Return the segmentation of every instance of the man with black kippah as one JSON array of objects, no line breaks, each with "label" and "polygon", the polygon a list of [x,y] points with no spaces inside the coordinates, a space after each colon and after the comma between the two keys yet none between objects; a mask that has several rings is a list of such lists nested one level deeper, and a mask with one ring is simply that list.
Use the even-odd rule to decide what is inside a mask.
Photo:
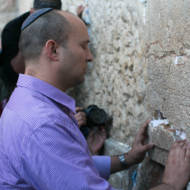
[{"label": "man with black kippah", "polygon": [[[50,9],[44,9],[35,12],[26,19],[22,27],[22,31],[19,46],[22,54],[25,60],[25,73],[19,75],[17,85],[8,102],[0,119],[0,189],[5,190],[109,190],[113,190],[110,184],[105,180],[112,173],[126,169],[135,164],[141,162],[144,158],[147,151],[153,148],[153,144],[146,144],[146,131],[148,122],[140,129],[136,137],[131,150],[127,153],[119,156],[108,157],[108,156],[91,157],[86,141],[80,131],[77,122],[74,117],[75,111],[75,101],[65,93],[66,90],[79,84],[84,81],[87,66],[87,62],[93,59],[92,55],[88,47],[89,39],[87,30],[85,24],[77,17],[70,13],[62,11],[58,11]],[[162,184],[153,190],[183,190],[187,183],[190,177],[190,144],[186,141],[182,141],[174,144],[171,150],[163,179]],[[36,34],[34,39],[32,34]]]}]

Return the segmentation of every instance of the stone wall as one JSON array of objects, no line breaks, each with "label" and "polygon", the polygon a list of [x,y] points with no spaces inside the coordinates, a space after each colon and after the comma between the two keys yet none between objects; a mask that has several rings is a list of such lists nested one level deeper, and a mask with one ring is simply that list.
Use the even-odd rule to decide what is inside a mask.
[{"label": "stone wall", "polygon": [[189,76],[190,66],[190,34],[190,23],[189,19],[190,15],[190,6],[188,0],[182,1],[176,0],[168,4],[168,0],[160,1],[155,0],[148,3],[149,7],[148,25],[150,26],[148,31],[147,46],[146,57],[148,65],[149,86],[147,95],[150,111],[157,109],[161,110],[165,117],[167,117],[173,126],[186,132],[187,136],[190,137],[190,121],[189,123],[190,115],[189,99],[190,95],[190,80]]},{"label": "stone wall", "polygon": [[0,9],[0,31],[2,31],[2,29],[7,22],[12,19],[18,15],[18,6],[17,1],[13,0],[0,0],[0,6],[1,4]]},{"label": "stone wall", "polygon": [[[90,27],[91,47],[94,56],[94,60],[91,64],[90,62],[87,76],[84,84],[73,90],[78,104],[84,106],[91,104],[96,104],[105,109],[109,114],[113,116],[113,128],[110,135],[115,139],[124,143],[131,143],[136,132],[139,127],[148,117],[148,113],[144,106],[144,99],[146,90],[147,78],[147,72],[144,54],[144,40],[145,36],[144,29],[145,23],[144,12],[146,4],[138,0],[129,1],[117,0],[112,0],[108,1],[105,0],[101,1],[88,1],[89,12],[91,23]],[[67,7],[67,9],[77,9],[72,7]]]}]

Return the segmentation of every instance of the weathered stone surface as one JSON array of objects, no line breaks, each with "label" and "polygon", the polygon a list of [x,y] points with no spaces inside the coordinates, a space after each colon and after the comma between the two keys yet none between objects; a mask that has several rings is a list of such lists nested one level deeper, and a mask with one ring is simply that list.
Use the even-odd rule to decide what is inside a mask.
[{"label": "weathered stone surface", "polygon": [[16,5],[17,1],[15,0],[0,0],[0,6],[1,4],[0,9],[1,14],[2,12],[6,12],[15,11],[16,8],[17,10],[17,3]]},{"label": "weathered stone surface", "polygon": [[25,12],[30,10],[33,6],[33,0],[26,0],[28,1],[24,0],[19,0],[18,4],[18,8],[19,14],[21,14]]},{"label": "weathered stone surface", "polygon": [[[144,49],[144,38],[145,34],[144,30],[145,14],[145,6],[144,2],[136,0],[132,1],[114,0],[108,1],[102,0],[104,1],[88,1],[89,13],[91,21],[90,29],[91,31],[90,35],[93,49],[94,57],[93,63],[89,63],[89,67],[85,82],[79,87],[74,89],[72,93],[77,100],[78,105],[86,106],[93,103],[103,107],[109,114],[113,116],[113,128],[111,132],[112,137],[117,140],[122,142],[131,144],[138,129],[147,118],[149,115],[144,106],[144,100],[146,89],[147,78],[146,73],[146,63],[143,55]],[[68,5],[67,9],[74,9],[73,6]]]},{"label": "weathered stone surface", "polygon": [[[110,184],[112,184],[113,187],[117,189],[129,189],[130,184],[131,172],[129,174],[129,171],[122,171],[124,172],[119,172],[115,174],[112,175],[109,180]],[[113,139],[107,139],[105,145],[105,154],[108,155],[118,155],[129,151],[130,150],[130,146],[129,145],[118,142]]]},{"label": "weathered stone surface", "polygon": [[16,12],[11,12],[7,13],[0,13],[0,33],[4,27],[7,23],[8,22],[17,16],[19,14]]},{"label": "weathered stone surface", "polygon": [[190,23],[189,18],[190,14],[189,10],[190,10],[189,0],[182,1],[176,0],[168,4],[167,0],[162,1],[158,0],[153,1],[148,1],[148,24],[149,28],[148,31],[146,58],[148,65],[149,87],[147,91],[147,97],[146,99],[151,112],[159,108],[169,120],[175,128],[179,128],[183,130],[187,133],[188,139],[190,136],[190,124],[189,120],[190,116],[190,108],[189,103],[190,91],[189,70],[190,72],[189,55],[190,39],[189,35],[190,27]]},{"label": "weathered stone surface", "polygon": [[164,169],[164,167],[154,162],[147,157],[139,167],[138,169],[137,176],[137,183],[133,190],[147,190],[160,184],[162,177]]},{"label": "weathered stone surface", "polygon": [[163,165],[165,165],[166,161],[167,161],[168,153],[173,143],[178,140],[182,140],[186,139],[186,134],[182,131],[174,129],[166,119],[164,120],[158,119],[160,120],[153,120],[150,122],[148,131],[149,137],[149,141],[150,143],[154,143],[155,147],[150,153],[150,155],[151,159]]},{"label": "weathered stone surface", "polygon": [[131,148],[128,144],[125,144],[115,140],[112,138],[110,138],[106,140],[105,143],[105,154],[110,155],[116,155],[128,152]]},{"label": "weathered stone surface", "polygon": [[171,147],[172,143],[173,144],[175,140],[174,133],[176,131],[170,128],[168,129],[163,128],[166,126],[162,125],[160,125],[156,127],[151,127],[150,125],[149,130],[149,138],[150,142],[154,143],[156,146],[160,148],[168,151]]},{"label": "weathered stone surface", "polygon": [[151,159],[152,160],[164,166],[165,166],[168,156],[169,151],[156,147],[154,149],[150,151],[149,155]]}]

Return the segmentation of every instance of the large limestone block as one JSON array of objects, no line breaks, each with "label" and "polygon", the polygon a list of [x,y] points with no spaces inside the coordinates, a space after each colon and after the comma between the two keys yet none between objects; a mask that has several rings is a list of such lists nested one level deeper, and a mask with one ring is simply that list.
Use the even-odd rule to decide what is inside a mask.
[{"label": "large limestone block", "polygon": [[138,168],[136,182],[137,182],[136,185],[132,190],[147,190],[160,184],[161,182],[164,169],[165,168],[161,165],[151,160],[147,157],[146,157],[144,161],[140,164]]},{"label": "large limestone block", "polygon": [[153,1],[148,1],[148,25],[147,30],[148,36],[147,40],[146,59],[148,65],[149,87],[148,87],[146,100],[149,109],[153,114],[154,110],[159,109],[175,128],[179,128],[185,131],[189,139],[190,135],[190,108],[189,104],[190,100],[190,51],[190,19],[189,21],[190,13],[190,0],[176,0],[169,2],[166,0],[155,0]]},{"label": "large limestone block", "polygon": [[174,142],[178,141],[179,140],[185,140],[187,135],[183,131],[175,129],[174,128],[169,122],[167,119],[156,119],[158,120],[153,120],[150,122],[148,131],[149,135],[149,142],[154,144],[155,146],[153,150],[151,150],[149,156],[150,154],[151,159],[160,164],[165,165],[166,163],[169,151]]}]

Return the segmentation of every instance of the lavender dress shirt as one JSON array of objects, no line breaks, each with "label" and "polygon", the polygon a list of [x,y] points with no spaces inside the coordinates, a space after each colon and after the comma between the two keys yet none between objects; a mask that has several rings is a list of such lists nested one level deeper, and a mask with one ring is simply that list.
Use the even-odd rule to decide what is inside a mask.
[{"label": "lavender dress shirt", "polygon": [[53,86],[45,82],[31,76],[25,75],[20,75],[17,84],[17,86],[12,95],[3,112],[0,122],[0,189],[3,190],[114,190],[104,178],[108,178],[110,170],[110,157],[102,156],[91,157],[86,141],[80,131],[76,121],[73,116],[75,112],[75,102],[72,98]]}]

